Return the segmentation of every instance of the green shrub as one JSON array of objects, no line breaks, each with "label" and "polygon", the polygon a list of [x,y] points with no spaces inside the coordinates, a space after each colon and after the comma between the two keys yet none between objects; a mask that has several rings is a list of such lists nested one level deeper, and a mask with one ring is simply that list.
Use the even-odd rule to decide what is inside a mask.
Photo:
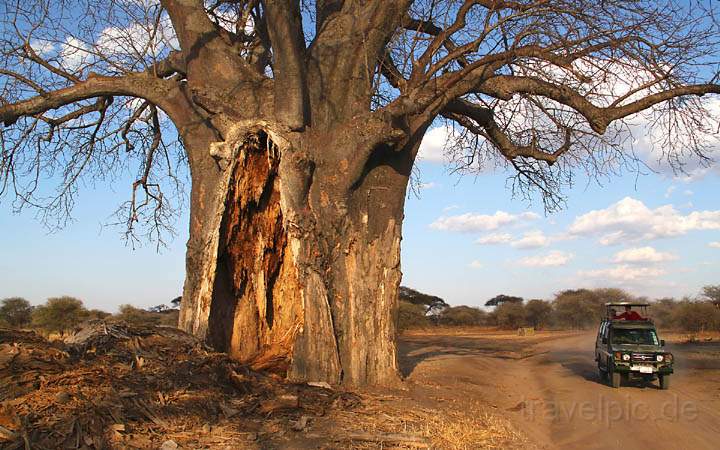
[{"label": "green shrub", "polygon": [[35,307],[32,314],[32,322],[35,327],[49,333],[58,332],[61,336],[67,331],[75,327],[87,318],[87,310],[85,309],[81,300],[68,296],[48,298],[46,304]]},{"label": "green shrub", "polygon": [[498,327],[508,329],[515,329],[524,326],[526,322],[526,311],[524,306],[522,303],[510,302],[511,303],[506,302],[498,305],[495,310],[495,314]]},{"label": "green shrub", "polygon": [[438,322],[443,325],[460,326],[477,326],[485,324],[485,320],[487,315],[484,311],[478,308],[462,305],[461,306],[449,307],[442,311],[438,316]]},{"label": "green shrub", "polygon": [[527,325],[534,327],[536,329],[541,329],[546,327],[550,323],[552,312],[552,306],[550,302],[544,300],[534,299],[527,302],[525,306],[526,320]]},{"label": "green shrub", "polygon": [[113,320],[121,320],[131,325],[150,326],[159,324],[161,320],[161,314],[147,311],[128,304],[124,304],[119,307],[119,313],[113,316]]},{"label": "green shrub", "polygon": [[11,327],[20,328],[28,326],[31,322],[33,308],[29,302],[23,298],[18,297],[4,298],[0,303],[0,323]]},{"label": "green shrub", "polygon": [[399,301],[398,318],[398,329],[400,331],[412,328],[419,328],[427,326],[429,323],[425,313],[426,309],[423,305],[410,303],[405,301]]}]

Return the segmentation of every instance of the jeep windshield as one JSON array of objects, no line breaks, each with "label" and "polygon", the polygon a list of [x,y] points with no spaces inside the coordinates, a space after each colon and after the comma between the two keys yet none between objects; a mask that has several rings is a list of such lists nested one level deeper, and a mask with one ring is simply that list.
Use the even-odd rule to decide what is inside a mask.
[{"label": "jeep windshield", "polygon": [[628,329],[616,328],[613,330],[612,343],[615,344],[646,345],[659,345],[659,343],[655,330],[649,329]]}]

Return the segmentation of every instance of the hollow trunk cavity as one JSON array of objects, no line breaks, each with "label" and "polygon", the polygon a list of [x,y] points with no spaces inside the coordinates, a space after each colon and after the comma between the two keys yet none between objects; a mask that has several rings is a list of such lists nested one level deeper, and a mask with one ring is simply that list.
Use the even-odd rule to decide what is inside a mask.
[{"label": "hollow trunk cavity", "polygon": [[188,244],[188,272],[197,270],[196,277],[188,273],[182,305],[180,326],[204,338],[216,348],[256,368],[273,370],[299,381],[322,381],[355,385],[392,383],[398,378],[395,344],[395,320],[400,272],[400,237],[404,189],[390,190],[384,184],[398,171],[389,166],[373,168],[350,193],[320,180],[334,179],[324,169],[296,161],[273,145],[263,132],[245,140],[227,163],[224,174],[203,201],[193,201],[190,219],[204,223],[202,238]]}]

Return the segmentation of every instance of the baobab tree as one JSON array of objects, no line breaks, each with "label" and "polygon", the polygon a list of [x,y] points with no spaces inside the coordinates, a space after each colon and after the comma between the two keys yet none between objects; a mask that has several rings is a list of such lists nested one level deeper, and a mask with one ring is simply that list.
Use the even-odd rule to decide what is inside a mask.
[{"label": "baobab tree", "polygon": [[189,239],[179,326],[244,362],[285,372],[290,379],[352,384],[388,383],[397,378],[394,317],[400,279],[400,243],[404,201],[421,140],[431,125],[443,120],[453,136],[448,147],[459,170],[474,170],[493,160],[508,167],[522,192],[538,192],[548,209],[557,205],[560,189],[576,168],[594,174],[611,172],[632,158],[629,121],[645,111],[647,123],[657,128],[657,149],[677,168],[688,154],[707,159],[705,134],[713,125],[706,95],[720,92],[715,75],[718,29],[713,10],[695,2],[605,0],[513,1],[485,0],[297,0],[97,0],[4,2],[2,46],[0,117],[2,123],[1,189],[16,207],[33,206],[53,217],[65,217],[78,186],[136,171],[130,199],[121,210],[130,237],[147,232],[154,238],[174,213],[172,199],[186,161],[191,181]]}]

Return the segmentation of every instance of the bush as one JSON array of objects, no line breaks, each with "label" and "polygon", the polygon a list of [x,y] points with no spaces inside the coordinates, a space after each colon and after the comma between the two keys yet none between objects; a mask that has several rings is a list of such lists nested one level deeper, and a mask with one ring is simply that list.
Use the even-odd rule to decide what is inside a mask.
[{"label": "bush", "polygon": [[128,304],[124,304],[119,307],[119,313],[113,316],[113,319],[125,321],[127,323],[133,325],[147,326],[158,325],[161,320],[161,314],[147,311]]},{"label": "bush", "polygon": [[517,303],[513,302],[509,303],[505,302],[498,305],[495,310],[495,314],[498,327],[508,329],[515,329],[524,326],[526,322],[526,313],[524,305],[521,303]]},{"label": "bush", "polygon": [[677,327],[687,331],[697,332],[713,330],[720,330],[720,310],[711,301],[692,301],[684,300],[678,304],[677,309],[674,315],[674,322]]},{"label": "bush", "polygon": [[405,301],[399,301],[398,320],[398,330],[405,330],[413,328],[419,328],[427,326],[429,323],[425,313],[426,309],[423,305],[410,303]]},{"label": "bush", "polygon": [[629,295],[618,289],[598,289],[594,290],[582,289],[576,290],[566,290],[556,294],[555,298],[552,304],[553,310],[552,318],[555,325],[561,328],[584,329],[592,326],[596,326],[598,322],[605,314],[605,302],[612,301],[620,301],[620,299],[630,299]]},{"label": "bush", "polygon": [[443,325],[462,326],[478,326],[484,324],[487,314],[482,309],[462,305],[462,306],[449,307],[442,311],[438,316],[438,322]]},{"label": "bush", "polygon": [[34,326],[48,333],[58,332],[62,336],[66,331],[75,327],[87,318],[88,313],[81,300],[67,296],[59,297],[49,298],[45,304],[34,308],[32,315],[32,322]]},{"label": "bush", "polygon": [[4,298],[0,304],[0,323],[4,324],[11,327],[20,328],[27,326],[31,323],[33,308],[28,301],[23,298],[18,297]]},{"label": "bush", "polygon": [[551,303],[544,300],[534,299],[527,302],[525,306],[526,319],[526,323],[536,329],[541,329],[546,327],[549,323],[551,319],[552,309]]}]

